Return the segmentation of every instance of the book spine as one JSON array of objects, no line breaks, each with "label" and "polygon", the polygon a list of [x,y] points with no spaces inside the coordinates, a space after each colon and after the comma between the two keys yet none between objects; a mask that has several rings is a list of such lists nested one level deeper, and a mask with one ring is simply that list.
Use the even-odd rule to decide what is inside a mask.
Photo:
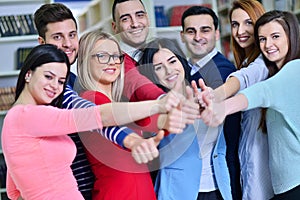
[{"label": "book spine", "polygon": [[9,32],[8,36],[14,36],[15,33],[14,32],[13,26],[10,20],[9,21],[9,16],[4,16],[4,18],[8,27],[9,31],[8,34]]},{"label": "book spine", "polygon": [[25,33],[26,35],[30,34],[30,29],[27,22],[26,17],[25,15],[20,15],[21,20],[23,25],[24,25]]},{"label": "book spine", "polygon": [[12,25],[13,29],[13,36],[15,36],[20,35],[19,30],[16,23],[14,16],[15,15],[12,15],[8,16],[8,17]]}]

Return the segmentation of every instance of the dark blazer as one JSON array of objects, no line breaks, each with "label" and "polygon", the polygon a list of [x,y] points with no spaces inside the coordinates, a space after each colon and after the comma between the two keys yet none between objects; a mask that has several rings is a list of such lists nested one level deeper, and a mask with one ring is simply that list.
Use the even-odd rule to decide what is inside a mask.
[{"label": "dark blazer", "polygon": [[[232,192],[233,199],[239,199],[241,194],[240,177],[240,167],[238,155],[238,145],[239,145],[241,113],[240,112],[233,114],[226,117],[224,125],[224,134],[226,142],[227,147],[226,156],[227,164],[229,169],[230,177]],[[202,78],[206,84],[208,86],[214,89],[218,87],[224,83],[229,75],[233,72],[237,70],[233,63],[228,60],[225,56],[218,52],[206,65],[201,68],[198,72],[191,76],[189,82],[194,80],[198,83],[199,78]]]}]

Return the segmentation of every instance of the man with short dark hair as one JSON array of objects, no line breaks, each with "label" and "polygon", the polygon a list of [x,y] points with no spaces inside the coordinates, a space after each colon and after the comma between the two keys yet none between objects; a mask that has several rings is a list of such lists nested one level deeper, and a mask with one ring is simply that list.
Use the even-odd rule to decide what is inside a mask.
[{"label": "man with short dark hair", "polygon": [[165,93],[149,80],[138,72],[137,65],[140,58],[141,53],[139,49],[145,44],[149,33],[149,27],[150,23],[144,5],[141,0],[115,0],[113,4],[112,11],[113,22],[112,23],[112,28],[115,34],[117,34],[121,37],[120,45],[122,49],[125,53],[125,78],[124,95],[131,101],[153,100],[159,97]]},{"label": "man with short dark hair", "polygon": [[[186,46],[191,56],[189,59],[191,70],[190,74],[191,78],[189,81],[195,80],[198,85],[198,81],[201,77],[205,81],[206,85],[214,89],[223,84],[229,75],[236,70],[235,66],[216,49],[216,42],[220,37],[220,33],[218,27],[218,18],[212,9],[201,6],[192,6],[183,13],[181,21],[182,23],[181,39]],[[235,199],[241,199],[241,191],[239,179],[239,170],[238,147],[240,131],[240,113],[231,115],[226,118],[224,125],[224,134],[226,142],[226,159],[229,170],[232,198]],[[201,195],[209,195],[209,191],[213,191],[222,185],[220,183],[215,187],[212,185],[204,190],[199,189],[199,199]],[[224,199],[224,193],[221,188],[219,188],[222,194]],[[212,160],[218,159],[215,156]]]}]

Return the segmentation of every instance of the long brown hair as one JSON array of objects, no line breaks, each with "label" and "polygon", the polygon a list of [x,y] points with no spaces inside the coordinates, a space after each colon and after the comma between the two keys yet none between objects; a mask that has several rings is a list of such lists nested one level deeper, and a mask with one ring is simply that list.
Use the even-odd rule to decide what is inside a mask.
[{"label": "long brown hair", "polygon": [[[292,60],[300,58],[300,36],[299,23],[297,17],[293,14],[286,11],[282,11],[274,10],[266,13],[261,17],[257,21],[254,28],[254,33],[257,46],[259,46],[259,35],[258,31],[260,27],[272,21],[277,22],[281,25],[285,32],[288,39],[288,51],[282,66],[277,66],[276,63],[270,61],[263,55],[264,60],[269,71],[269,77],[274,75],[288,62]],[[260,125],[259,127],[264,131],[262,132],[267,132],[266,119],[266,108],[263,108],[261,118]]]},{"label": "long brown hair", "polygon": [[[232,2],[232,7],[229,13],[229,19],[231,24],[232,20],[232,15],[233,11],[239,8],[245,11],[249,16],[253,24],[254,25],[260,16],[262,16],[265,12],[265,10],[263,6],[259,1],[255,0],[237,0]],[[260,53],[260,50],[258,46],[254,43],[253,42],[253,47],[249,55],[246,55],[246,52],[244,48],[240,47],[240,46],[235,40],[232,34],[231,37],[231,47],[234,57],[237,69],[241,69],[243,62],[248,57],[247,62],[246,66],[247,66],[257,58]]]}]

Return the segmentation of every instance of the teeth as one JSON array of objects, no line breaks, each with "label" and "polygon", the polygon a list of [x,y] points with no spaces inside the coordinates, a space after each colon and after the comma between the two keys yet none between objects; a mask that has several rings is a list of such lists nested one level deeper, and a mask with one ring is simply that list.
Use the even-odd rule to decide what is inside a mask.
[{"label": "teeth", "polygon": [[278,50],[268,50],[267,53],[271,54],[272,53],[276,52]]},{"label": "teeth", "polygon": [[131,31],[132,34],[137,34],[142,32],[142,30],[134,30],[136,31]]},{"label": "teeth", "polygon": [[105,69],[104,71],[107,73],[111,73],[111,74],[115,72],[117,70],[113,69]]},{"label": "teeth", "polygon": [[64,52],[68,55],[70,55],[74,52],[72,51],[66,51]]},{"label": "teeth", "polygon": [[67,57],[68,56],[72,55],[72,53],[66,53]]},{"label": "teeth", "polygon": [[249,38],[239,38],[240,41],[243,42],[247,40]]},{"label": "teeth", "polygon": [[177,78],[178,76],[179,75],[174,75],[172,76],[167,78],[168,81],[171,81]]}]

